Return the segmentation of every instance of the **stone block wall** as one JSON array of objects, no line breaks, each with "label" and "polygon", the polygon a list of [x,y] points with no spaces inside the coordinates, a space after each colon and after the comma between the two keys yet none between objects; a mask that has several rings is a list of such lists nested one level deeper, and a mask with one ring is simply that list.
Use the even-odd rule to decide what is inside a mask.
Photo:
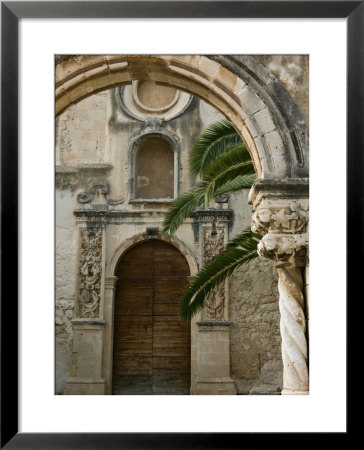
[{"label": "stone block wall", "polygon": [[59,161],[64,164],[71,165],[80,161],[94,163],[98,163],[103,161],[105,149],[106,137],[106,112],[107,92],[102,92],[87,98],[71,107],[62,114],[57,122],[57,135],[56,144],[58,148],[59,157]]},{"label": "stone block wall", "polygon": [[232,322],[230,329],[231,375],[235,382],[238,394],[279,394],[282,388],[282,376],[281,341],[279,325],[280,316],[278,304],[277,276],[274,264],[270,261],[259,258],[238,269],[231,278],[229,286],[230,318]]}]

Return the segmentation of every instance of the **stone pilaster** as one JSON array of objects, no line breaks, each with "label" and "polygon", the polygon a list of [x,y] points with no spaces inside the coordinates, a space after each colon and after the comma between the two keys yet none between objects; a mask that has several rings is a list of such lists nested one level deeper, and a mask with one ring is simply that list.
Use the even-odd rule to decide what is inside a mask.
[{"label": "stone pilaster", "polygon": [[105,319],[104,338],[103,365],[103,376],[105,379],[106,384],[105,389],[105,394],[112,394],[112,371],[113,349],[113,332],[114,334],[113,325],[114,322],[113,317],[114,303],[116,282],[118,278],[115,276],[107,276],[105,282],[105,304],[104,315]]},{"label": "stone pilaster", "polygon": [[[200,395],[236,395],[236,390],[234,382],[230,376],[230,335],[228,315],[228,286],[227,282],[217,287],[207,296],[204,307],[201,313],[201,320],[197,322],[197,373],[191,384],[191,394]],[[222,207],[227,200],[222,198],[219,209],[200,210],[193,214],[198,225],[198,232],[200,247],[200,265],[204,266],[218,254],[222,251],[228,241],[229,225],[232,215],[231,211]]]},{"label": "stone pilaster", "polygon": [[282,340],[283,386],[282,394],[309,394],[308,358],[307,317],[306,290],[304,284],[305,268],[308,263],[308,185],[306,180],[285,180],[280,183],[278,180],[264,183],[259,182],[251,189],[250,198],[255,210],[252,221],[252,230],[264,236],[258,246],[258,255],[277,261],[279,300],[279,305],[281,317],[280,326]]},{"label": "stone pilaster", "polygon": [[72,321],[73,331],[73,351],[72,374],[65,384],[64,395],[101,395],[105,393],[105,381],[102,375],[102,367],[104,332],[105,323],[104,316],[104,295],[105,287],[104,283],[105,259],[105,237],[106,229],[104,221],[93,220],[95,221],[79,221],[79,238],[77,294],[75,309],[75,317]]}]

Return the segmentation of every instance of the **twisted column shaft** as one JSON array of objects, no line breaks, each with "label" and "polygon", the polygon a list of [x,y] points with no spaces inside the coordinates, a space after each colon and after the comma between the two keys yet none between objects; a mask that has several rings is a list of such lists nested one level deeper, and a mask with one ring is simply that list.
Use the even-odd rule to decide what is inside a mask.
[{"label": "twisted column shaft", "polygon": [[278,284],[279,296],[279,305],[281,317],[280,324],[282,343],[282,357],[284,369],[283,374],[283,389],[282,394],[308,394],[308,375],[307,356],[306,323],[304,311],[303,280],[301,267],[294,266],[288,263],[282,263],[277,266],[277,270],[279,278]]}]

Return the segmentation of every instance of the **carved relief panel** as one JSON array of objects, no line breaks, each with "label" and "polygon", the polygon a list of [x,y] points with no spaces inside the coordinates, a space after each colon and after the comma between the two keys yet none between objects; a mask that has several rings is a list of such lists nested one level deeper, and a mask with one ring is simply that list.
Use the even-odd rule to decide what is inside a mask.
[{"label": "carved relief panel", "polygon": [[98,318],[100,314],[101,290],[102,262],[103,231],[102,227],[80,228],[80,243],[79,266],[78,302],[77,309],[77,317],[82,318]]},{"label": "carved relief panel", "polygon": [[[204,265],[211,261],[212,259],[222,251],[224,247],[225,233],[224,227],[217,227],[214,221],[212,228],[203,228],[203,255]],[[205,303],[204,318],[208,320],[224,320],[225,292],[225,283],[222,283],[213,290],[206,298]]]}]

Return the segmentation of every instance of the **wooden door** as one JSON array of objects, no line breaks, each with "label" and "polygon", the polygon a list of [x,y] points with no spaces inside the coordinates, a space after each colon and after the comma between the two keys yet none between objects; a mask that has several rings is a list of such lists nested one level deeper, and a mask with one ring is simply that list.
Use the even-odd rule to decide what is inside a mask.
[{"label": "wooden door", "polygon": [[190,326],[181,322],[178,311],[179,300],[188,284],[189,267],[183,255],[174,247],[162,241],[153,239],[136,246],[126,253],[118,265],[116,272],[118,278],[115,295],[113,370],[113,394],[139,394],[143,395],[164,394],[189,394],[190,382]]}]

